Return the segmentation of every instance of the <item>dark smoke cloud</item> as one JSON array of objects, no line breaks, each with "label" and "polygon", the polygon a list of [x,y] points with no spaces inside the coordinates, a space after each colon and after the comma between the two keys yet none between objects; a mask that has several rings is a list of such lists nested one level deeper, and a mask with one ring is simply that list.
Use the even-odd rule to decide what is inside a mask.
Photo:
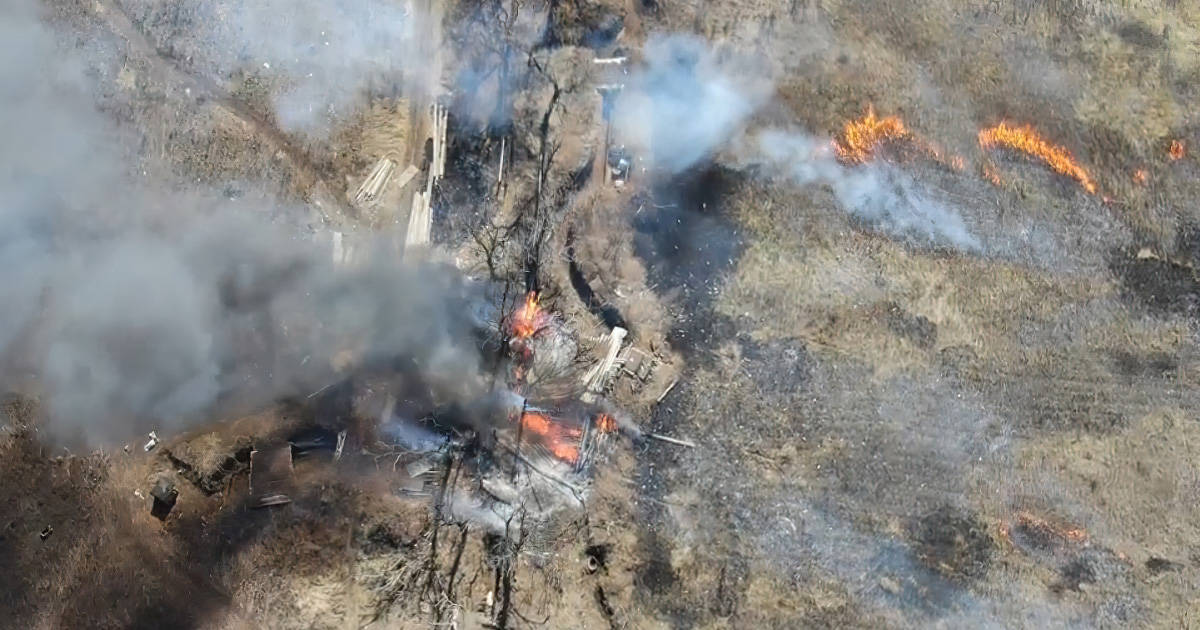
[{"label": "dark smoke cloud", "polygon": [[120,133],[94,108],[96,90],[83,67],[40,21],[30,2],[5,3],[0,28],[4,49],[0,125],[9,136],[0,148],[0,222],[0,353],[6,382],[32,379],[46,402],[54,434],[103,440],[129,434],[135,427],[171,429],[211,412],[216,404],[233,400],[252,404],[326,384],[341,353],[357,363],[406,355],[433,379],[465,387],[478,370],[472,337],[475,290],[452,272],[403,266],[384,250],[349,269],[333,265],[328,240],[266,217],[290,214],[268,202],[228,201],[203,193],[182,193],[146,184],[124,167],[130,163]]}]

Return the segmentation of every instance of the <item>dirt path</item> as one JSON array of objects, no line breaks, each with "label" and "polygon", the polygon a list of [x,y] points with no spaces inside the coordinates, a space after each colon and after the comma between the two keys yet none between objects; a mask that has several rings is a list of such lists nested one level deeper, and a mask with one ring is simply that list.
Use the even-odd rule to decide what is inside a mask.
[{"label": "dirt path", "polygon": [[208,79],[190,73],[153,43],[136,25],[116,0],[97,0],[97,12],[113,32],[127,41],[132,52],[146,60],[154,79],[165,84],[182,87],[186,94],[199,103],[208,102],[230,114],[242,122],[250,132],[259,137],[273,149],[284,156],[295,175],[298,187],[307,194],[327,223],[334,227],[357,224],[357,213],[349,203],[339,198],[335,192],[341,188],[320,174],[305,150],[294,142],[276,126],[229,95],[227,91]]}]

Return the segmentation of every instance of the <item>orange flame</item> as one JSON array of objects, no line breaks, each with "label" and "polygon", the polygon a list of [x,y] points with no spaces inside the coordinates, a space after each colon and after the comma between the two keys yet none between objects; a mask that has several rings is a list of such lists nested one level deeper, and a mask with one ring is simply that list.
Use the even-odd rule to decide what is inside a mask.
[{"label": "orange flame", "polygon": [[903,139],[909,137],[909,132],[902,121],[896,116],[877,118],[872,105],[868,105],[867,113],[863,118],[846,123],[841,138],[833,140],[833,146],[840,162],[857,164],[864,163],[873,157],[879,145],[886,141]]},{"label": "orange flame", "polygon": [[575,463],[579,456],[579,447],[575,442],[582,436],[579,429],[563,425],[555,421],[549,416],[542,413],[526,411],[522,414],[520,422],[523,431],[533,434],[539,437],[546,447],[556,458],[569,463]]},{"label": "orange flame", "polygon": [[514,312],[511,325],[513,336],[518,339],[528,339],[532,337],[546,325],[548,315],[540,308],[538,294],[532,291],[527,294],[524,304]]},{"label": "orange flame", "polygon": [[840,136],[830,143],[838,160],[845,164],[862,164],[874,158],[877,151],[885,142],[905,142],[934,161],[952,170],[961,171],[965,168],[965,161],[962,156],[953,155],[948,158],[942,148],[937,144],[922,138],[908,129],[898,116],[877,117],[872,105],[868,105],[865,117],[847,122]]},{"label": "orange flame", "polygon": [[1025,529],[1033,531],[1050,538],[1056,539],[1062,543],[1070,543],[1079,544],[1087,542],[1088,534],[1085,529],[1052,523],[1027,511],[1021,510],[1016,513],[1015,518],[1016,524]]},{"label": "orange flame", "polygon": [[1015,127],[1002,122],[995,126],[980,131],[978,135],[979,144],[984,148],[1007,148],[1024,153],[1040,160],[1049,166],[1052,170],[1075,179],[1090,193],[1096,193],[1096,186],[1085,169],[1078,164],[1067,149],[1051,144],[1044,139],[1030,126]]},{"label": "orange flame", "polygon": [[1003,180],[997,172],[994,166],[989,162],[985,162],[982,166],[982,175],[995,186],[1002,187],[1004,184]]},{"label": "orange flame", "polygon": [[1144,169],[1137,169],[1133,174],[1133,178],[1134,182],[1138,185],[1144,186],[1148,183],[1149,175],[1147,170],[1143,168]]},{"label": "orange flame", "polygon": [[1172,140],[1168,149],[1168,156],[1173,161],[1177,161],[1181,159],[1185,156],[1186,152],[1185,144],[1180,140]]},{"label": "orange flame", "polygon": [[612,433],[618,431],[618,425],[615,419],[610,414],[600,413],[595,420],[595,426],[603,433]]}]

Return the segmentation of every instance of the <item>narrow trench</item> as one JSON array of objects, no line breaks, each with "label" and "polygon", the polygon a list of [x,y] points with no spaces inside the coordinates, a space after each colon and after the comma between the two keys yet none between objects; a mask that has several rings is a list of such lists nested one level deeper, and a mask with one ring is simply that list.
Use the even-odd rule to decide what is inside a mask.
[{"label": "narrow trench", "polygon": [[599,317],[609,329],[620,327],[629,330],[628,324],[618,309],[610,303],[599,298],[586,279],[577,261],[574,247],[575,237],[574,228],[569,228],[566,239],[569,277],[574,290],[590,312]]}]

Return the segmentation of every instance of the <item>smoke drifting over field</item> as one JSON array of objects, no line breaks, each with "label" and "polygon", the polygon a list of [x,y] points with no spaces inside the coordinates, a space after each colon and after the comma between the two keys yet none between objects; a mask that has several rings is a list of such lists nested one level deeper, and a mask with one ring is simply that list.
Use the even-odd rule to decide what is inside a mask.
[{"label": "smoke drifting over field", "polygon": [[[707,42],[690,36],[672,35],[652,38],[645,47],[645,69],[635,74],[614,113],[620,138],[649,149],[656,167],[676,174],[696,165],[747,131],[754,113],[770,99],[772,88],[768,70],[747,60],[717,53]],[[977,251],[982,247],[957,213],[923,194],[914,180],[896,168],[874,163],[849,168],[838,163],[825,143],[801,132],[770,129],[756,133],[755,140],[741,157],[745,164],[758,164],[801,185],[829,185],[843,209],[867,223],[889,233],[926,244],[954,247],[966,251]]]},{"label": "smoke drifting over field", "polygon": [[0,27],[5,49],[0,71],[6,91],[1,124],[10,134],[0,151],[0,187],[6,200],[0,210],[0,356],[6,381],[32,378],[45,398],[54,433],[100,439],[129,435],[134,426],[168,428],[198,417],[225,398],[257,402],[323,385],[338,354],[356,361],[407,355],[432,377],[465,384],[476,369],[468,310],[474,292],[453,274],[400,266],[393,255],[376,257],[350,271],[332,266],[327,242],[266,219],[274,209],[270,202],[228,201],[148,186],[121,168],[127,161],[115,130],[93,107],[94,85],[42,24],[30,3],[5,4]]},{"label": "smoke drifting over field", "polygon": [[180,11],[186,12],[194,28],[157,44],[222,85],[230,78],[246,77],[269,91],[279,125],[288,131],[325,135],[333,122],[348,116],[367,92],[398,94],[401,88],[426,81],[437,72],[429,53],[420,49],[424,16],[403,3],[368,0],[364,2],[302,0],[298,1],[260,0],[249,2],[208,2],[184,3],[178,7],[133,0],[125,5],[146,24],[178,19]]},{"label": "smoke drifting over field", "polygon": [[947,245],[966,251],[977,251],[982,247],[957,213],[924,195],[912,178],[895,168],[885,164],[871,163],[848,168],[837,162],[827,145],[800,133],[777,130],[765,130],[756,136],[761,157],[769,168],[784,175],[799,184],[828,184],[842,207],[855,216],[889,233],[935,245]]}]

